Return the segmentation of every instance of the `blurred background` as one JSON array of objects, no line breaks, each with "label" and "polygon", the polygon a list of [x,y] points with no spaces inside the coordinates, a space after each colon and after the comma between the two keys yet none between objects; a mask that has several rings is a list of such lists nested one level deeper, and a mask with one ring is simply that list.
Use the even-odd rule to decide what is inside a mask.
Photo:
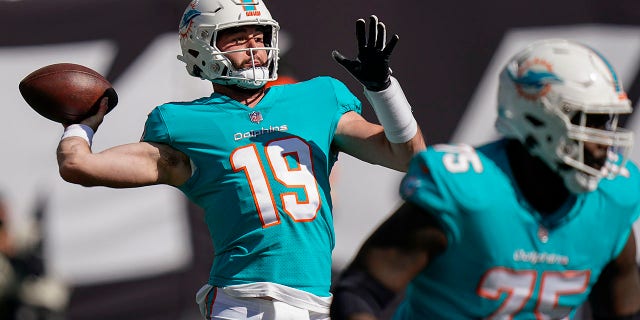
[{"label": "blurred background", "polygon": [[[61,126],[35,114],[19,95],[18,82],[33,70],[52,63],[68,62],[86,65],[107,76],[119,94],[119,106],[107,116],[94,140],[94,151],[139,140],[147,113],[162,102],[188,100],[211,94],[210,83],[189,77],[177,56],[180,52],[176,27],[188,0],[0,0],[0,104],[4,110],[0,120],[0,267],[0,319],[199,319],[194,297],[198,288],[206,281],[213,252],[200,209],[191,205],[177,190],[162,186],[123,190],[81,187],[63,182],[57,172],[55,149],[62,133]],[[401,82],[429,144],[449,142],[481,143],[496,137],[493,127],[497,74],[507,58],[532,40],[554,37],[577,39],[602,52],[614,65],[635,106],[640,96],[640,3],[636,0],[540,0],[533,2],[502,0],[472,1],[435,1],[327,0],[321,1],[273,0],[266,3],[282,29],[280,75],[294,81],[326,74],[342,80],[363,102],[362,87],[333,61],[330,54],[336,48],[349,57],[356,54],[354,20],[375,13],[400,40],[391,60],[394,74]],[[342,154],[332,175],[336,226],[335,273],[339,272],[350,260],[364,239],[398,204],[397,187],[401,173],[362,163]],[[626,125],[640,135],[640,121],[635,113],[626,120]],[[365,118],[376,121],[370,108],[365,107]],[[640,162],[640,147],[635,148],[633,159]]]}]

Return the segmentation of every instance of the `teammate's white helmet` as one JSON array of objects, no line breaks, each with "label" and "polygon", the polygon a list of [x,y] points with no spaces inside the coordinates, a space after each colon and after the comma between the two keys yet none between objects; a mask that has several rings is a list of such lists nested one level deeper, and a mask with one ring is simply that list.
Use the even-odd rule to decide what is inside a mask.
[{"label": "teammate's white helmet", "polygon": [[[632,113],[631,105],[614,70],[604,57],[589,47],[575,42],[559,39],[551,39],[533,43],[512,58],[501,72],[499,80],[497,128],[504,136],[518,139],[529,149],[530,153],[540,158],[563,178],[566,186],[571,192],[580,193],[595,190],[602,177],[612,178],[623,169],[634,141],[632,133],[618,127],[618,115]],[[594,165],[585,161],[584,142],[591,142],[608,147],[606,162]],[[604,128],[591,128],[587,122],[597,114],[608,120]]]},{"label": "teammate's white helmet", "polygon": [[[225,85],[236,85],[243,88],[260,88],[270,81],[277,79],[278,48],[277,44],[279,25],[271,16],[262,0],[193,0],[187,7],[182,17],[179,28],[180,40],[182,55],[177,58],[186,63],[187,70],[190,75]],[[234,67],[231,62],[224,54],[229,52],[246,51],[250,52],[252,57],[257,48],[251,48],[226,52],[222,52],[215,46],[219,30],[246,25],[265,26],[265,47],[258,50],[266,50],[268,55],[268,65],[239,70]]]}]

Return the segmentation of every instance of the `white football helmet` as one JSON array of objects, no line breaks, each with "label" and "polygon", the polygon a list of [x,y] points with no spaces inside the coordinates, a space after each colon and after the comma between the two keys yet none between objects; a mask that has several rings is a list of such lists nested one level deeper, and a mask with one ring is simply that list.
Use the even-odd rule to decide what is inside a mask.
[{"label": "white football helmet", "polygon": [[[582,44],[562,39],[551,39],[533,43],[512,58],[500,73],[498,96],[498,115],[496,127],[504,136],[520,140],[531,154],[539,157],[563,178],[566,186],[573,193],[589,192],[596,189],[601,178],[612,178],[622,171],[633,144],[633,133],[617,127],[619,115],[632,113],[631,105],[613,68],[602,55]],[[607,158],[596,163],[585,161],[590,155],[585,153],[585,141],[608,147]],[[606,119],[597,127],[593,127],[591,121],[598,117]]]},{"label": "white football helmet", "polygon": [[[177,58],[186,63],[187,70],[190,75],[225,85],[234,85],[244,88],[252,89],[263,87],[268,81],[277,80],[278,54],[278,35],[279,25],[271,16],[262,0],[193,0],[187,7],[182,17],[179,28],[180,42],[182,54]],[[266,26],[265,37],[265,48],[250,48],[226,52],[222,52],[215,46],[219,30],[246,25]],[[255,50],[266,50],[268,55],[267,65],[240,70],[236,69],[225,55],[227,53],[241,51],[247,51],[253,56]]]}]

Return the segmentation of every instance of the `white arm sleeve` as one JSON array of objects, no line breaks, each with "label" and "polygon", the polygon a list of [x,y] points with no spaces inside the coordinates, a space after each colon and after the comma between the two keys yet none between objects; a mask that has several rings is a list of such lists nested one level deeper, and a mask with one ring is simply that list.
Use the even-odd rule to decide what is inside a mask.
[{"label": "white arm sleeve", "polygon": [[376,92],[365,89],[364,94],[372,106],[377,117],[384,129],[385,134],[388,140],[393,143],[403,143],[409,141],[416,135],[418,128],[416,120],[413,116],[411,107],[405,96],[403,91],[398,81],[393,77],[391,77],[391,85],[384,90]]}]

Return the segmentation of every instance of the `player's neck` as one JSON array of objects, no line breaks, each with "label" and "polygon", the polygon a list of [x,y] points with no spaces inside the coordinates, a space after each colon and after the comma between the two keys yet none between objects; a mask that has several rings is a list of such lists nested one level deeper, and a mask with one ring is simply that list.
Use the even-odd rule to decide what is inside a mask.
[{"label": "player's neck", "polygon": [[509,161],[515,179],[521,192],[531,206],[542,214],[553,214],[564,205],[571,195],[571,194],[565,186],[562,178],[550,169],[541,159],[531,156],[525,148],[518,141],[510,141],[508,148]]},{"label": "player's neck", "polygon": [[266,88],[264,87],[259,88],[255,89],[248,89],[242,88],[235,86],[226,86],[217,84],[213,84],[214,91],[220,94],[225,95],[232,99],[237,101],[249,107],[253,107],[259,103],[265,94]]}]

